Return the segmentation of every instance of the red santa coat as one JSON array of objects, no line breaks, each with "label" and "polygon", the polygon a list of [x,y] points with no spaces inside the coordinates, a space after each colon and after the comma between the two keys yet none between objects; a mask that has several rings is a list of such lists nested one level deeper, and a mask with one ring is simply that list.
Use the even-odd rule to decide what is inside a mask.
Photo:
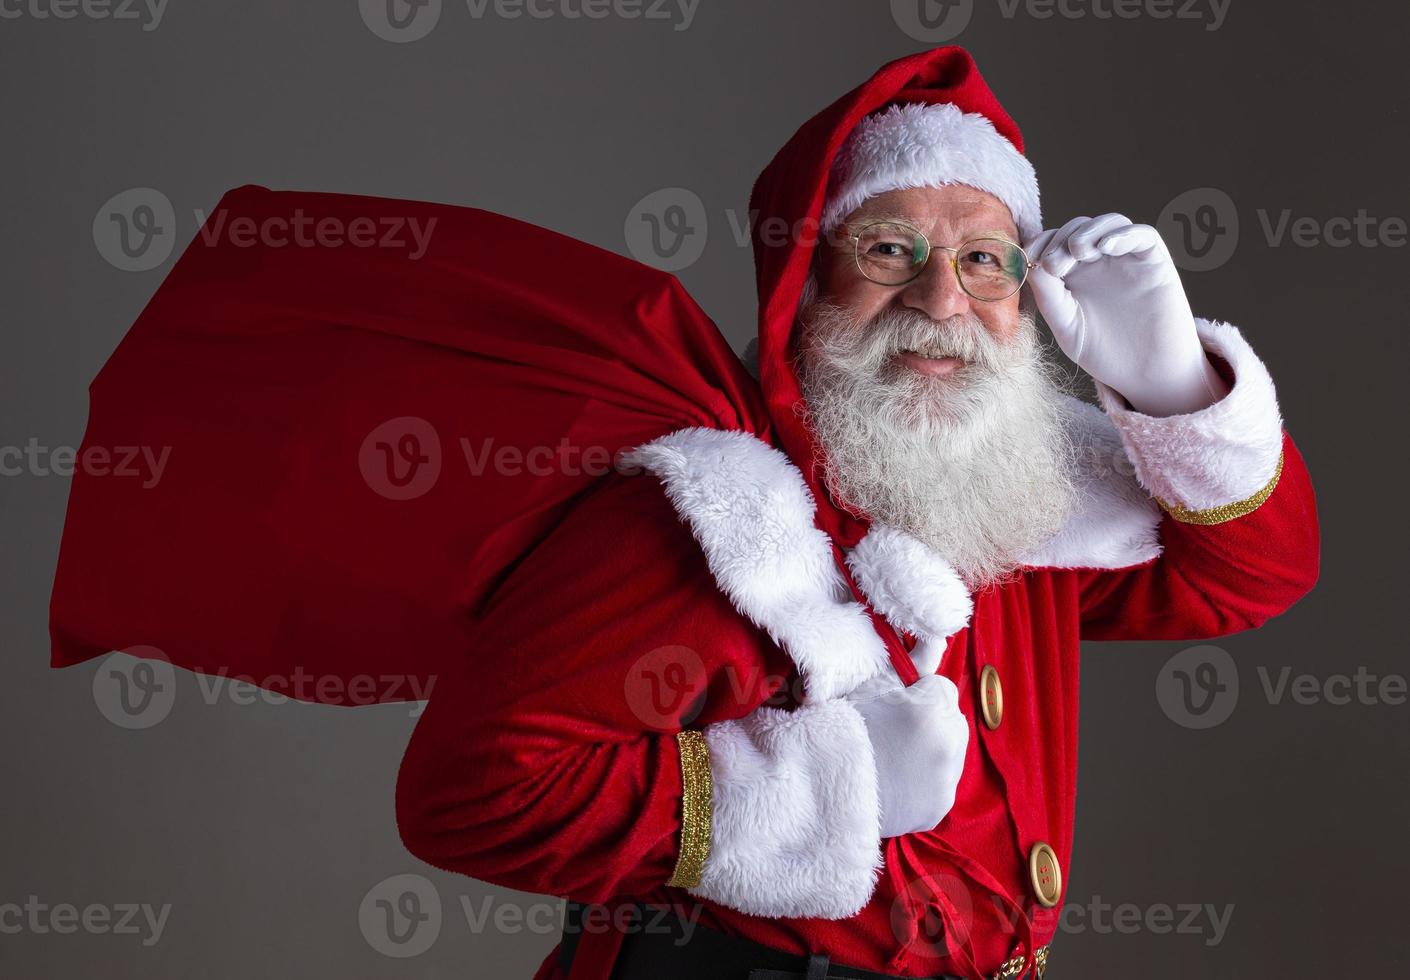
[{"label": "red santa coat", "polygon": [[[1100,408],[1073,403],[1070,424],[1079,444],[1080,506],[1014,581],[969,597],[944,559],[905,534],[845,513],[822,488],[810,436],[793,411],[800,392],[790,366],[791,327],[814,244],[798,233],[780,243],[759,239],[761,381],[774,436],[687,428],[646,443],[631,459],[645,472],[615,476],[572,512],[504,582],[476,625],[477,643],[498,651],[493,661],[467,659],[442,677],[408,748],[398,783],[398,819],[407,848],[431,864],[509,887],[604,903],[635,899],[687,908],[703,902],[702,924],[789,951],[825,953],[837,962],[904,975],[992,972],[1012,955],[1030,956],[1054,935],[1060,905],[1048,907],[1070,858],[1075,792],[1080,640],[1201,639],[1251,628],[1289,607],[1317,578],[1318,536],[1312,488],[1300,455],[1283,429],[1271,378],[1234,326],[1198,320],[1202,342],[1233,387],[1227,397],[1202,412],[1166,419],[1142,416],[1099,384]],[[915,643],[914,658],[955,681],[972,734],[954,809],[934,831],[879,841],[874,761],[861,718],[841,696],[890,668],[886,647],[834,560],[832,541],[843,546],[860,596]],[[949,99],[982,83],[967,56],[946,48],[896,61],[805,125],[759,179],[750,208],[795,230],[818,219],[831,158],[858,118],[892,99]],[[572,980],[607,978],[620,934],[586,932],[577,950]],[[1002,689],[1002,714],[990,727],[981,700]],[[1057,866],[1031,867],[1042,843]],[[551,956],[538,980],[562,976]],[[939,917],[943,942],[925,927]]]}]

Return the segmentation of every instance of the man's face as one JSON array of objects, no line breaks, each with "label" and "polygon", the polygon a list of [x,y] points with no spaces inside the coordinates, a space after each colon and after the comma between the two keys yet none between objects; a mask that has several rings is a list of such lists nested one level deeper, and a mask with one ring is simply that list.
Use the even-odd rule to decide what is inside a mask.
[{"label": "man's face", "polygon": [[[958,314],[972,314],[998,343],[1010,342],[1020,329],[1018,292],[1000,301],[980,301],[969,296],[961,287],[953,267],[954,251],[947,251],[975,238],[998,237],[1018,243],[1016,228],[1008,208],[991,194],[963,185],[894,190],[869,198],[843,221],[845,227],[855,229],[871,219],[902,219],[924,232],[932,247],[931,257],[917,278],[901,286],[882,285],[865,278],[857,267],[853,242],[842,238],[825,245],[819,272],[820,299],[848,309],[860,322],[867,322],[888,309],[920,312],[937,323]],[[908,352],[897,353],[895,367],[934,377],[947,376],[964,364],[956,357],[929,358]]]},{"label": "man's face", "polygon": [[963,186],[892,191],[869,199],[844,222],[854,227],[872,218],[902,219],[920,229],[932,243],[931,258],[916,279],[898,286],[881,285],[861,275],[850,242],[824,245],[815,298],[800,305],[798,363],[807,419],[824,452],[826,484],[834,500],[915,536],[949,560],[974,588],[1002,579],[1062,524],[1074,498],[1071,446],[1065,426],[1061,379],[1046,357],[1032,315],[1020,311],[1018,294],[990,302],[974,299],[962,290],[945,246],[956,247],[977,236],[1018,240],[1009,210],[991,195]]}]

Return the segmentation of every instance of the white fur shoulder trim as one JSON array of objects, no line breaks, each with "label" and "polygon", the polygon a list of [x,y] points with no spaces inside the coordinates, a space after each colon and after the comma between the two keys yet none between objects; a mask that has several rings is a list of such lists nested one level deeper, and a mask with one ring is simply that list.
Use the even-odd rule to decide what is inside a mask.
[{"label": "white fur shoulder trim", "polygon": [[890,666],[889,657],[866,612],[852,597],[835,562],[829,539],[814,523],[815,504],[801,473],[785,454],[748,432],[690,428],[664,435],[631,451],[625,462],[642,467],[661,479],[675,509],[690,527],[719,586],[735,606],[787,652],[801,673],[810,701],[839,697]]},{"label": "white fur shoulder trim", "polygon": [[700,882],[690,893],[755,916],[839,919],[853,916],[870,900],[881,866],[879,792],[872,746],[862,716],[850,702],[839,700],[805,705],[791,712],[765,706],[742,718],[705,727],[713,782],[711,844]]},{"label": "white fur shoulder trim", "polygon": [[1233,369],[1234,383],[1226,397],[1201,411],[1168,417],[1147,416],[1127,407],[1119,393],[1098,383],[1098,396],[1121,439],[1134,466],[1136,478],[1149,493],[1169,504],[1200,512],[1247,499],[1267,486],[1277,469],[1283,446],[1283,427],[1273,383],[1268,370],[1236,328],[1230,324],[1196,318],[1196,327],[1204,348],[1225,361]]}]

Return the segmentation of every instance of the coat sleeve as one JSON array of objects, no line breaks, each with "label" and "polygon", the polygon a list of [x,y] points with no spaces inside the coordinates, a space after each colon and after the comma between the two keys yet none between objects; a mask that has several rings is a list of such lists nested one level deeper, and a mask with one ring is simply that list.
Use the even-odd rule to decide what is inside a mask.
[{"label": "coat sleeve", "polygon": [[[672,885],[748,913],[846,917],[870,898],[879,865],[879,812],[874,759],[863,719],[847,701],[828,697],[787,710],[780,704],[797,691],[794,663],[768,632],[741,614],[718,584],[720,553],[708,558],[653,476],[623,477],[579,506],[503,583],[477,625],[475,646],[440,678],[405,753],[397,783],[397,820],[406,848],[434,866],[516,889],[599,903]],[[838,644],[847,632],[825,630],[828,608],[817,608],[817,628]],[[752,577],[780,589],[766,569],[754,567]]]},{"label": "coat sleeve", "polygon": [[476,624],[474,645],[438,679],[401,763],[396,793],[398,826],[409,851],[435,866],[512,888],[594,902],[650,890],[674,878],[680,860],[699,860],[681,849],[683,807],[692,805],[684,777],[701,761],[700,727],[747,714],[782,687],[791,665],[765,634],[737,614],[714,584],[696,545],[650,477],[619,476],[575,509],[503,582]]},{"label": "coat sleeve", "polygon": [[1098,383],[1098,398],[1118,432],[1136,479],[1161,507],[1160,556],[1144,565],[1116,571],[1084,570],[1078,576],[1083,639],[1202,639],[1253,628],[1287,609],[1314,586],[1319,570],[1319,531],[1313,490],[1304,460],[1283,427],[1271,376],[1236,328],[1224,323],[1198,320],[1201,340],[1232,386],[1230,392],[1216,404],[1195,413],[1159,419],[1133,411],[1117,392]]}]

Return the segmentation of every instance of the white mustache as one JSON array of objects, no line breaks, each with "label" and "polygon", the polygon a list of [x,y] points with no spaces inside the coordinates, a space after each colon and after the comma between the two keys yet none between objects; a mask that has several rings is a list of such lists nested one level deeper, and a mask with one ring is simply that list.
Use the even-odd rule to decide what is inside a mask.
[{"label": "white mustache", "polygon": [[[856,335],[849,339],[835,334],[834,352],[840,354],[842,345],[850,348],[846,356],[859,368],[870,373],[881,372],[900,352],[911,351],[934,357],[954,357],[992,372],[1001,372],[1013,357],[973,313],[958,314],[942,321],[936,321],[917,311],[892,309],[883,311],[858,327]],[[828,311],[822,315],[845,315]]]}]

